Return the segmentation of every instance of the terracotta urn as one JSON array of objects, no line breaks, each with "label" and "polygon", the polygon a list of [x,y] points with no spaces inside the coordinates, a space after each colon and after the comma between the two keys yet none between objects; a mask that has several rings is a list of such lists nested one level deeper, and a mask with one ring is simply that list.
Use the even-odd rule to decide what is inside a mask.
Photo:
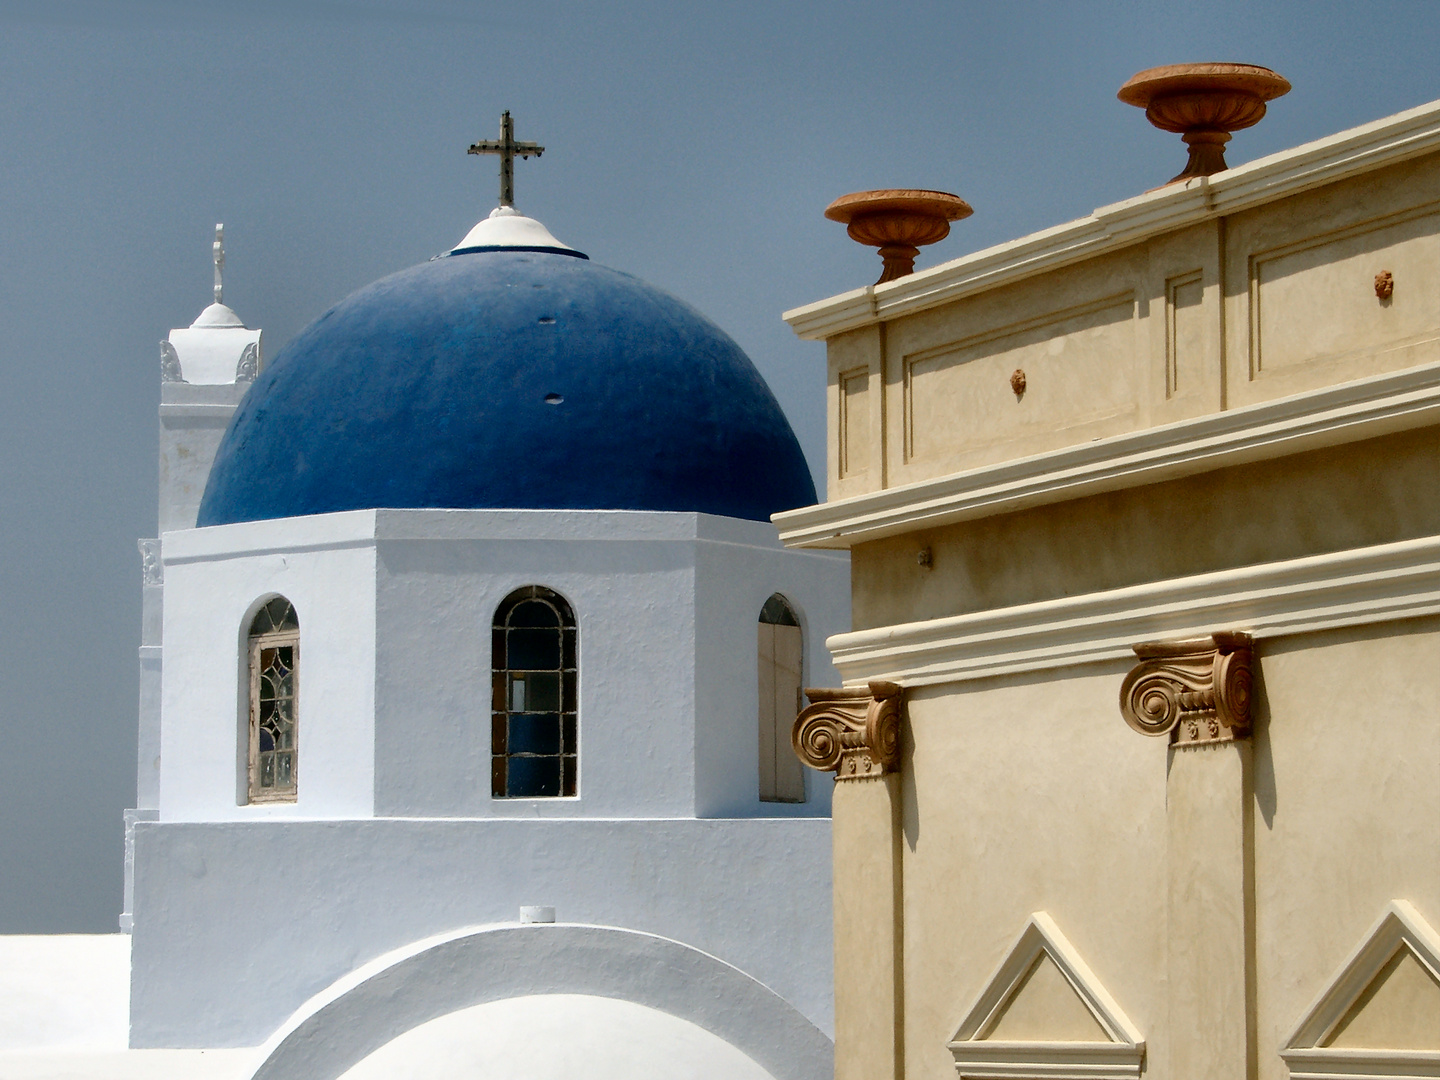
[{"label": "terracotta urn", "polygon": [[915,189],[883,189],[847,194],[836,199],[825,210],[825,218],[847,224],[849,237],[860,243],[877,247],[885,264],[877,285],[913,273],[919,246],[935,243],[948,235],[951,222],[970,216],[974,211],[965,201],[950,193]]},{"label": "terracotta urn", "polygon": [[1266,113],[1266,102],[1289,92],[1291,84],[1269,68],[1237,63],[1197,63],[1162,66],[1139,72],[1128,80],[1117,93],[1121,101],[1145,109],[1148,121],[1162,130],[1179,133],[1189,148],[1188,166],[1168,183],[1214,174],[1227,168],[1223,151],[1233,132],[1255,125]]}]

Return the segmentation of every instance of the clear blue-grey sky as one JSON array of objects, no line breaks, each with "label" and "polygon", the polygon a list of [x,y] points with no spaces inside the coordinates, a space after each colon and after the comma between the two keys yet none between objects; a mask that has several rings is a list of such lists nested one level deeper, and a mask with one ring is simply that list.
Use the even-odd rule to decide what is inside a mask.
[{"label": "clear blue-grey sky", "polygon": [[934,187],[962,194],[976,213],[921,259],[923,266],[1073,218],[1166,181],[1184,163],[1182,144],[1115,99],[1116,88],[1137,69],[1185,60],[1236,60],[1273,66],[1295,84],[1259,127],[1234,138],[1232,165],[1440,97],[1440,7],[1432,3],[887,3],[465,2],[461,0],[0,0],[0,596],[0,649],[8,674],[0,708],[0,932],[113,931],[121,899],[121,810],[133,803],[139,597],[137,538],[155,533],[158,340],[209,302],[212,224],[227,224],[226,299],[250,325],[264,327],[268,355],[347,292],[452,246],[495,201],[495,159],[466,158],[468,143],[495,136],[501,109],[513,110],[519,137],[544,143],[545,158],[517,163],[517,205],[598,261],[636,274],[699,306],[742,344],[774,387],[818,473],[823,456],[823,348],[796,340],[778,318],[781,310],[874,280],[879,260],[820,214],[835,195],[872,186]]}]

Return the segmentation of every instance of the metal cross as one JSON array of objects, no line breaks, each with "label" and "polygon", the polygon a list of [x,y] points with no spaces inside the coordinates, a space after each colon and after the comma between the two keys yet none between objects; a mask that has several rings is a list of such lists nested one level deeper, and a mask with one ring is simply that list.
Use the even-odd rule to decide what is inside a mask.
[{"label": "metal cross", "polygon": [[502,115],[499,141],[480,142],[470,146],[467,152],[471,154],[498,154],[501,160],[500,177],[500,206],[513,207],[514,203],[513,161],[515,156],[525,157],[542,155],[544,147],[532,142],[516,142],[514,138],[514,123],[507,109]]}]

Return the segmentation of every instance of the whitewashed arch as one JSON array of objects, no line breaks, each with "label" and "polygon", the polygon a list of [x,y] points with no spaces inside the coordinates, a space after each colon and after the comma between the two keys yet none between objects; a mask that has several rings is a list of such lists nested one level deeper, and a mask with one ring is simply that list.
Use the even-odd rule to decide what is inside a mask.
[{"label": "whitewashed arch", "polygon": [[577,994],[620,999],[655,1009],[704,1028],[742,1052],[779,1080],[831,1080],[834,1048],[829,1038],[779,995],[745,973],[711,955],[668,938],[616,928],[568,924],[509,925],[468,928],[423,940],[382,956],[341,979],[303,1005],[261,1049],[251,1080],[334,1080],[372,1052],[423,1023],[484,1002],[541,994]]}]

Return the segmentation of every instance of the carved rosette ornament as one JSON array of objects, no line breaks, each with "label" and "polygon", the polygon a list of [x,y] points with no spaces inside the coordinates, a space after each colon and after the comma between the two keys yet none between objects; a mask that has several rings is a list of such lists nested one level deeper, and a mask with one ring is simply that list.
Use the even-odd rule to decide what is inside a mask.
[{"label": "carved rosette ornament", "polygon": [[792,744],[797,755],[804,764],[821,771],[835,772],[837,781],[883,776],[898,769],[900,714],[903,691],[899,684],[876,680],[864,688],[818,689],[807,688],[805,692],[812,704],[800,713],[792,730]]},{"label": "carved rosette ornament", "polygon": [[172,343],[163,339],[160,343],[161,357],[161,382],[170,382],[183,383],[187,381],[183,378],[179,356]]},{"label": "carved rosette ornament", "polygon": [[258,374],[258,343],[250,342],[243,351],[237,365],[236,382],[254,381]]},{"label": "carved rosette ornament", "polygon": [[163,565],[161,555],[161,543],[159,539],[142,539],[137,541],[142,561],[142,583],[146,586],[163,586]]},{"label": "carved rosette ornament", "polygon": [[1128,673],[1120,691],[1120,708],[1126,723],[1140,733],[1153,736],[1170,735],[1172,744],[1181,746],[1232,741],[1249,735],[1252,674],[1252,649],[1250,635],[1239,632],[1221,632],[1203,639],[1139,644],[1132,648],[1141,661]]}]

